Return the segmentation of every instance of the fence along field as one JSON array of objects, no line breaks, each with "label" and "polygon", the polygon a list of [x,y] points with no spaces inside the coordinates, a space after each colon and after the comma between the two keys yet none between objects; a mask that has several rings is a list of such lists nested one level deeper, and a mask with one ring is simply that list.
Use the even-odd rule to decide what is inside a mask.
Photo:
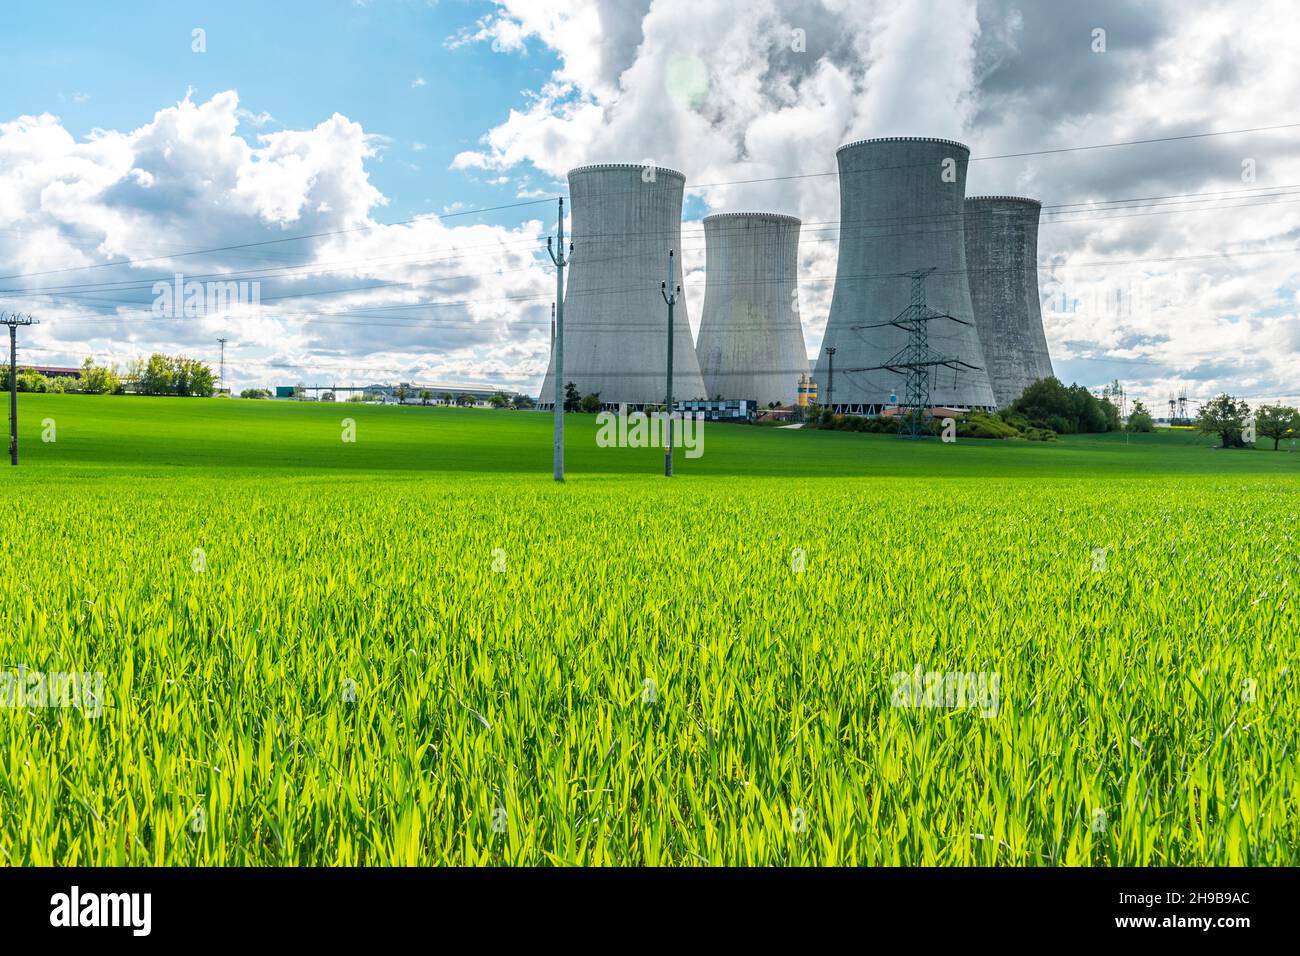
[{"label": "fence along field", "polygon": [[[585,418],[571,428],[573,481],[550,483],[545,415],[388,409],[310,409],[254,404],[25,396],[24,421],[58,418],[58,444],[25,435],[24,464],[1,483],[9,545],[1,555],[5,672],[103,674],[102,710],[48,705],[0,707],[0,853],[9,864],[110,864],[1295,864],[1300,857],[1296,661],[1297,495],[1290,455],[1220,452],[1156,438],[1128,449],[1094,439],[1037,447],[967,443],[919,450],[887,437],[713,429],[706,456],[666,483],[657,453],[596,448]],[[917,673],[998,677],[962,705],[898,692]],[[356,457],[297,436],[356,417]]]}]

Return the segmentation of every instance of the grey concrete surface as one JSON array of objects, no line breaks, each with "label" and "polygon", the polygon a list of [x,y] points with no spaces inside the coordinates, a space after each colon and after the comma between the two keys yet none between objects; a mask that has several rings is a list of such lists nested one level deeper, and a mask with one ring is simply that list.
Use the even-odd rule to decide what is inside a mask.
[{"label": "grey concrete surface", "polygon": [[910,304],[911,280],[904,274],[920,269],[936,269],[926,282],[927,306],[972,324],[935,320],[928,324],[930,349],[979,367],[975,370],[932,369],[931,403],[949,407],[990,408],[996,405],[973,315],[967,279],[963,215],[968,147],[950,140],[897,137],[850,143],[837,150],[841,207],[838,263],[832,302],[816,370],[820,401],[826,403],[828,386],[826,346],[835,347],[832,404],[840,411],[871,414],[890,404],[890,394],[904,395],[904,376],[888,371],[855,372],[850,370],[887,363],[906,343],[906,332],[893,328],[864,330],[853,327],[892,320]]},{"label": "grey concrete surface", "polygon": [[807,357],[796,297],[800,219],[772,213],[726,213],[706,217],[703,221],[706,249],[706,287],[697,350],[704,382],[710,398],[755,399],[762,407],[774,402],[784,405],[795,404],[800,376],[806,373]]},{"label": "grey concrete surface", "polygon": [[[565,296],[564,381],[574,383],[582,394],[599,393],[602,403],[639,406],[664,402],[666,390],[667,307],[661,295],[661,283],[666,280],[669,250],[676,250],[674,284],[681,284],[681,218],[685,177],[677,171],[637,164],[602,164],[575,168],[569,172],[573,249]],[[683,291],[674,313],[674,401],[707,397],[689,324],[687,299]],[[543,407],[552,407],[554,369],[549,367],[540,397]]]},{"label": "grey concrete surface", "polygon": [[1037,236],[1041,206],[1037,200],[1006,196],[979,196],[966,199],[964,217],[968,280],[974,313],[989,371],[989,376],[998,406],[1005,406],[1020,396],[1029,384],[1053,374],[1042,318],[1037,269]]}]

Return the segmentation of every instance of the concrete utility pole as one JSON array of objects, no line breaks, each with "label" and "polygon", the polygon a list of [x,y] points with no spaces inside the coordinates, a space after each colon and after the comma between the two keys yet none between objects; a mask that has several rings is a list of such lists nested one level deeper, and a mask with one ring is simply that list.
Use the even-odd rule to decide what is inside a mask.
[{"label": "concrete utility pole", "polygon": [[30,326],[38,323],[28,315],[8,314],[0,313],[0,324],[8,325],[10,338],[10,457],[12,466],[17,466],[18,462],[17,401],[16,355],[16,331],[19,326]]},{"label": "concrete utility pole", "polygon": [[666,408],[667,417],[665,463],[665,477],[673,477],[673,395],[674,307],[681,293],[681,286],[674,286],[674,292],[669,293],[668,289],[674,280],[674,254],[671,249],[668,254],[667,279],[661,285],[661,294],[668,307],[667,348],[667,375]]},{"label": "concrete utility pole", "polygon": [[833,357],[837,350],[835,347],[826,347],[825,352],[828,357],[828,369],[826,397],[826,406],[833,411]]},{"label": "concrete utility pole", "polygon": [[219,383],[218,382],[219,389],[224,386],[224,355],[227,339],[223,337],[218,339],[220,346],[220,360]]},{"label": "concrete utility pole", "polygon": [[[556,287],[554,349],[554,404],[554,443],[553,474],[554,480],[562,482],[564,478],[564,399],[565,387],[563,371],[564,270],[569,260],[565,257],[564,240],[564,200],[560,197],[558,209],[557,241],[558,255],[548,236],[547,250],[556,268]],[[571,242],[568,250],[571,256],[574,247]]]}]

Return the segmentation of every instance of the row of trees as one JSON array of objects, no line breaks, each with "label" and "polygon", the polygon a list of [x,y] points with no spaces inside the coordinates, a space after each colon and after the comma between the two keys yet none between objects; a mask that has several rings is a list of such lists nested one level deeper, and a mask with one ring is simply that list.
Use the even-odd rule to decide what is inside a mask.
[{"label": "row of trees", "polygon": [[1058,434],[1097,433],[1122,430],[1121,411],[1109,397],[1097,398],[1084,386],[1073,384],[1067,387],[1054,377],[1047,377],[1028,386],[1022,395],[1011,404],[1009,411],[1024,417],[1031,427],[1050,430]]},{"label": "row of trees", "polygon": [[[1061,434],[1110,431],[1121,428],[1120,412],[1108,396],[1098,399],[1080,385],[1063,386],[1055,377],[1032,383],[1008,410],[1020,414],[1034,426],[1049,428]],[[1252,447],[1258,437],[1272,439],[1274,450],[1279,450],[1281,440],[1300,437],[1300,410],[1286,405],[1263,404],[1253,415],[1247,401],[1223,394],[1206,403],[1198,415],[1197,426],[1202,432],[1218,436],[1224,448]],[[1144,404],[1138,400],[1128,417],[1127,429],[1136,432],[1151,432],[1154,428],[1154,418]]]},{"label": "row of trees", "polygon": [[[173,357],[155,353],[147,360],[142,359],[131,362],[123,375],[115,367],[96,365],[89,356],[83,363],[79,378],[64,376],[47,376],[32,368],[19,368],[17,378],[18,391],[41,393],[120,394],[128,391],[148,395],[211,396],[215,390],[215,378],[210,367],[199,361],[179,356]],[[9,374],[5,368],[4,385],[9,387]]]},{"label": "row of trees", "polygon": [[[489,396],[488,402],[491,407],[499,409],[509,408],[526,409],[534,407],[535,403],[529,396],[520,394],[511,396],[502,391],[498,391]],[[440,404],[467,407],[475,405],[478,401],[473,395],[466,393],[455,395],[449,392],[442,392],[437,397]],[[433,392],[428,389],[421,389],[417,394],[421,405],[429,405],[434,398]],[[399,385],[394,393],[399,402],[405,402],[411,393],[406,387]]]},{"label": "row of trees", "polygon": [[[488,403],[495,408],[530,409],[536,404],[531,397],[522,394],[511,396],[499,390],[488,398]],[[403,404],[414,395],[423,407],[435,402],[435,394],[430,389],[422,389],[415,393],[405,385],[399,385],[394,391],[394,397]],[[436,397],[438,404],[468,407],[477,404],[478,399],[470,393],[454,394],[450,392],[441,392]],[[352,393],[346,400],[353,403],[375,402],[382,401],[384,397],[380,392]],[[240,397],[246,399],[270,399],[272,394],[269,390],[256,388],[242,390]],[[310,393],[306,386],[301,384],[293,388],[294,397],[300,399],[310,399]],[[319,401],[326,402],[337,401],[333,390],[320,393]]]},{"label": "row of trees", "polygon": [[126,381],[133,391],[145,395],[164,395],[210,397],[215,393],[216,380],[211,368],[206,363],[181,356],[168,356],[155,352],[148,360],[138,359],[128,365]]},{"label": "row of trees", "polygon": [[585,396],[581,395],[575,383],[570,382],[565,385],[564,412],[569,413],[582,413],[595,414],[601,410],[600,393],[590,393]]},{"label": "row of trees", "polygon": [[[47,376],[32,368],[18,368],[17,389],[23,392],[48,393],[115,394],[124,391],[124,385],[115,367],[95,365],[93,359],[88,357],[82,364],[80,378],[54,375]],[[5,367],[3,376],[4,388],[9,388],[9,370]]]},{"label": "row of trees", "polygon": [[1273,450],[1279,450],[1281,440],[1300,436],[1300,411],[1290,406],[1263,404],[1252,416],[1249,404],[1243,400],[1224,394],[1208,402],[1202,407],[1197,424],[1202,432],[1218,436],[1223,448],[1251,447],[1260,436],[1274,441]]}]

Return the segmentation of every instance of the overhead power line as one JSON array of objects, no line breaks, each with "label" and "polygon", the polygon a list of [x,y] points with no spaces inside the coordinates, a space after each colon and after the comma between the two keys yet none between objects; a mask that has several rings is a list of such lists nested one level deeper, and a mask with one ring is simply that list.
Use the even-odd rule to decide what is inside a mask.
[{"label": "overhead power line", "polygon": [[[551,298],[552,294],[541,292],[483,298],[467,298],[387,305],[362,306],[354,310],[296,312],[290,309],[276,310],[270,317],[281,319],[308,318],[321,322],[349,315],[364,317],[368,314],[387,310],[462,307],[510,302],[541,301]],[[1270,249],[1204,253],[1191,255],[1100,260],[1038,267],[1039,272],[1065,272],[1085,268],[1101,268],[1148,263],[1163,263],[1218,260],[1261,255],[1289,255],[1300,252],[1300,246]],[[362,287],[287,294],[268,298],[263,301],[288,301],[354,293],[394,287],[415,288],[431,284],[425,283],[393,283]],[[892,272],[801,275],[797,284],[898,278]],[[152,316],[151,308],[97,314],[101,320],[119,320],[135,316]],[[620,286],[603,286],[586,290],[566,293],[566,297],[600,295],[627,290]],[[141,303],[81,298],[76,304],[116,306]],[[740,280],[749,284],[780,283],[787,280],[770,278],[766,279]],[[231,319],[254,320],[269,317],[265,315],[248,316],[230,315]],[[964,274],[952,269],[935,271],[936,276]],[[633,328],[637,326],[621,323],[607,328]],[[395,324],[388,327],[421,327],[417,325]],[[382,327],[382,323],[369,322],[364,324]],[[1017,271],[1019,266],[1009,266],[1008,271]],[[480,275],[498,275],[497,270]],[[470,323],[466,328],[482,327]],[[603,264],[598,258],[594,264]]]},{"label": "overhead power line", "polygon": [[[93,283],[58,287],[42,287],[32,290],[0,290],[0,295],[13,298],[56,297],[95,301],[91,296],[99,292],[127,292],[151,290],[159,282],[171,283],[173,276],[97,284]],[[1042,225],[1082,222],[1091,223],[1181,212],[1201,212],[1245,208],[1262,205],[1285,205],[1300,202],[1300,193],[1288,192],[1238,198],[1251,199],[1295,195],[1297,199],[1265,202],[1244,202],[1236,205],[1187,208],[1181,203],[1178,208],[1110,216],[1092,216],[1042,220]],[[531,271],[534,265],[509,269],[496,269],[485,272],[433,277],[418,281],[374,283],[368,286],[350,287],[340,290],[315,290],[267,297],[266,301],[280,299],[355,292],[394,287],[417,287],[447,281]],[[837,241],[845,223],[895,221],[891,219],[845,221],[828,220],[806,224],[801,232],[800,245]],[[220,282],[231,282],[281,278],[294,279],[301,277],[297,271],[273,274],[282,270],[263,270],[258,272],[218,273],[184,277],[188,282],[204,279]],[[876,233],[868,237],[874,240],[902,236],[936,235],[962,229],[961,222],[952,226],[890,233]],[[335,268],[311,267],[301,275],[326,275],[349,270],[339,263]],[[639,257],[645,253],[636,252],[620,256],[602,257],[592,261],[605,263]],[[686,237],[701,238],[703,230],[684,230]],[[651,244],[658,241],[655,236],[645,236],[640,242]],[[457,255],[429,261],[453,261],[464,257]],[[702,251],[703,246],[693,245],[689,251]],[[828,233],[824,238],[813,238],[820,233]],[[135,304],[129,298],[121,304]],[[839,222],[840,229],[830,227]],[[1151,207],[1134,206],[1138,209]]]},{"label": "overhead power line", "polygon": [[[460,210],[439,215],[420,216],[388,223],[375,223],[359,226],[176,253],[123,259],[83,266],[21,274],[0,275],[0,281],[36,277],[168,259],[184,258],[367,231],[395,226],[474,215],[552,202],[562,197],[558,194],[494,206]],[[1067,147],[1059,147],[985,156],[970,156],[971,162],[1057,154],[1200,139],[1250,133],[1300,128],[1300,122],[1266,126],[1185,134]],[[839,175],[837,170],[823,172],[743,179],[691,185],[687,184],[686,189],[701,189]],[[904,166],[879,168],[906,168],[920,164],[907,164]],[[600,195],[613,195],[620,191],[611,191]]]},{"label": "overhead power line", "polygon": [[554,200],[549,197],[545,199],[537,199],[489,207],[470,209],[439,215],[431,215],[387,223],[382,223],[287,237],[153,256],[117,260],[85,266],[23,274],[0,275],[0,281],[18,278],[25,278],[125,265],[168,259],[184,258],[310,239],[347,234],[420,222],[446,219],[532,205]]}]

